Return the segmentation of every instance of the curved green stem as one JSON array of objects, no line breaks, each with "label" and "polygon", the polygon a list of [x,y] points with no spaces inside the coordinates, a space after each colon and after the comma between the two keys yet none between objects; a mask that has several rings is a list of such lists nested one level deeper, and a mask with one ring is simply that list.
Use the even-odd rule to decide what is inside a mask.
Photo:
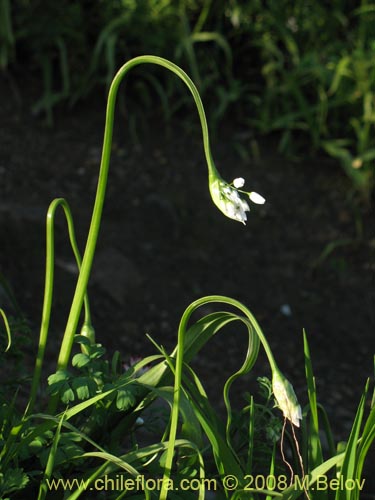
[{"label": "curved green stem", "polygon": [[[68,203],[62,197],[54,200],[50,205],[47,213],[46,226],[46,261],[45,282],[43,306],[38,349],[33,376],[30,399],[24,415],[29,415],[33,410],[36,398],[40,380],[42,367],[47,341],[51,313],[54,282],[54,256],[55,252],[54,231],[54,223],[56,211],[61,205],[64,212],[67,223],[70,242],[77,264],[78,269],[80,269],[81,259],[76,240],[73,219]],[[90,309],[87,294],[85,294],[84,299],[85,311],[84,328],[92,330]]]},{"label": "curved green stem", "polygon": [[208,168],[209,178],[218,176],[210,151],[208,127],[203,105],[197,89],[192,81],[184,71],[168,60],[155,56],[146,55],[134,58],[122,66],[115,76],[110,88],[108,97],[102,155],[96,195],[90,227],[80,272],[75,291],[57,364],[57,370],[65,369],[69,361],[74,336],[77,326],[84,296],[87,286],[94,256],[99,231],[105,195],[110,160],[116,97],[119,86],[126,73],[135,66],[145,63],[157,64],[175,73],[186,85],[190,91],[197,107],[202,129],[204,150]]},{"label": "curved green stem", "polygon": [[[200,298],[193,302],[185,311],[180,321],[178,332],[178,337],[174,389],[174,397],[171,417],[171,421],[169,439],[170,446],[168,447],[166,459],[164,478],[167,485],[172,466],[174,450],[173,444],[176,438],[178,421],[180,397],[181,391],[184,348],[185,342],[185,334],[188,328],[188,323],[193,312],[198,308],[209,303],[223,303],[234,307],[240,310],[249,321],[263,346],[267,356],[273,374],[278,373],[279,369],[277,365],[268,342],[257,321],[249,309],[237,300],[228,297],[217,295]],[[160,495],[160,500],[166,500],[168,491],[163,489]]]},{"label": "curved green stem", "polygon": [[7,347],[5,348],[5,352],[7,352],[11,346],[11,333],[7,317],[3,309],[1,307],[0,310],[0,315],[2,316],[5,327],[8,343],[7,342]]}]

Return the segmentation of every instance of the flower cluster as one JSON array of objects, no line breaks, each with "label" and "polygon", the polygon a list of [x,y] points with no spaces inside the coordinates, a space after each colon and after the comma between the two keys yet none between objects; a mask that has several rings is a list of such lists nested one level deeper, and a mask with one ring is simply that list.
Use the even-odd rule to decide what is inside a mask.
[{"label": "flower cluster", "polygon": [[250,210],[248,203],[241,197],[239,193],[245,194],[254,204],[264,204],[265,200],[262,196],[255,192],[247,192],[241,190],[245,182],[243,178],[237,178],[230,184],[229,184],[219,177],[215,177],[210,180],[209,186],[212,198],[216,206],[228,217],[232,219],[246,224],[247,217],[246,212]]}]

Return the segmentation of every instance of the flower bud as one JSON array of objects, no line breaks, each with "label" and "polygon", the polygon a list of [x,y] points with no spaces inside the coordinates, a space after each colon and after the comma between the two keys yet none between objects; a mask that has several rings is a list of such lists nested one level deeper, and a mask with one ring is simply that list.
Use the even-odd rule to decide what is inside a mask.
[{"label": "flower bud", "polygon": [[244,186],[245,182],[244,178],[240,177],[233,180],[233,186],[237,189],[242,188]]},{"label": "flower bud", "polygon": [[275,398],[278,406],[283,413],[284,417],[291,421],[295,426],[300,427],[300,420],[302,420],[302,414],[300,405],[298,403],[297,398],[292,385],[279,371],[274,371],[272,381],[272,387]]},{"label": "flower bud", "polygon": [[259,194],[255,192],[251,192],[250,194],[249,192],[249,198],[253,203],[258,204],[264,204],[266,200],[265,199],[264,197]]},{"label": "flower bud", "polygon": [[86,337],[90,340],[91,344],[95,343],[95,331],[92,325],[90,324],[85,323],[82,327],[80,333],[82,335]]}]

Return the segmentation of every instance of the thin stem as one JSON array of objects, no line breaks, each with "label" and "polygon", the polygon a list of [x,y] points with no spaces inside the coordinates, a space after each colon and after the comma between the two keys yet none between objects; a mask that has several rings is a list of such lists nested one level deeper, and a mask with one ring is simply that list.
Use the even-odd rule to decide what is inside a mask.
[{"label": "thin stem", "polygon": [[91,269],[96,246],[100,225],[105,195],[110,160],[114,118],[114,113],[117,93],[120,83],[127,72],[135,66],[145,63],[155,64],[166,68],[174,73],[186,84],[192,95],[196,104],[202,128],[204,151],[208,169],[209,177],[219,176],[210,153],[208,127],[203,105],[197,89],[192,81],[184,71],[174,64],[167,60],[156,56],[141,56],[133,59],[122,66],[113,79],[108,97],[102,155],[96,195],[90,227],[80,273],[77,283],[57,363],[57,370],[66,369],[70,357],[73,341],[79,318],[84,296],[87,286]]},{"label": "thin stem", "polygon": [[1,307],[0,310],[0,314],[2,317],[4,324],[8,342],[7,345],[6,349],[5,347],[5,352],[7,352],[11,346],[12,339],[11,338],[11,333],[7,317],[3,309]]},{"label": "thin stem", "polygon": [[294,476],[294,472],[292,467],[288,460],[286,459],[284,451],[284,443],[285,431],[287,420],[285,416],[284,419],[281,436],[280,445],[280,450],[282,458],[283,461],[290,471],[291,475],[289,486],[291,486],[293,483]]},{"label": "thin stem", "polygon": [[[30,398],[25,414],[28,415],[33,411],[39,385],[47,341],[49,328],[52,304],[54,281],[54,256],[55,252],[54,237],[54,223],[56,211],[60,206],[63,209],[68,226],[68,231],[71,245],[79,270],[81,263],[81,258],[76,240],[72,215],[68,204],[64,198],[57,198],[51,203],[47,213],[46,228],[46,263],[45,282],[43,306],[38,349],[33,376]],[[84,297],[85,311],[85,318],[84,323],[87,327],[91,327],[91,317],[89,303],[87,293]]]},{"label": "thin stem", "polygon": [[[174,389],[174,396],[171,417],[169,440],[170,444],[167,451],[165,470],[164,474],[165,484],[168,484],[168,480],[170,476],[172,465],[174,450],[173,444],[176,440],[178,420],[180,399],[182,379],[182,374],[185,339],[185,334],[187,330],[189,320],[193,312],[198,308],[208,303],[223,303],[238,308],[248,318],[265,350],[272,372],[278,371],[278,368],[269,345],[258,323],[253,315],[248,308],[236,300],[225,296],[216,295],[201,298],[193,302],[185,311],[180,321],[178,332],[178,336],[175,374]],[[160,500],[164,500],[167,498],[168,490],[163,488],[160,495]]]}]

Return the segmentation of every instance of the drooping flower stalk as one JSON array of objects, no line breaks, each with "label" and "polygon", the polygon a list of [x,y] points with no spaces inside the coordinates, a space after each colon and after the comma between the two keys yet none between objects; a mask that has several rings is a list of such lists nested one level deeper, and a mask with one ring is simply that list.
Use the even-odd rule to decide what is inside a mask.
[{"label": "drooping flower stalk", "polygon": [[194,99],[198,112],[202,130],[204,151],[208,170],[210,192],[214,202],[225,215],[238,221],[245,222],[246,218],[245,213],[248,209],[247,203],[241,199],[236,188],[226,183],[221,177],[217,170],[213,161],[210,149],[208,127],[203,105],[198,91],[191,79],[181,68],[169,61],[160,57],[147,55],[134,58],[122,66],[113,79],[108,96],[103,145],[98,183],[93,212],[81,268],[78,279],[57,363],[57,369],[62,370],[66,368],[69,360],[73,342],[91,269],[97,241],[105,196],[110,160],[116,98],[119,86],[123,78],[130,69],[141,64],[155,64],[163,67],[173,72],[186,84]]},{"label": "drooping flower stalk", "polygon": [[[249,309],[241,303],[233,298],[216,295],[201,298],[193,302],[185,311],[180,321],[178,332],[178,336],[175,371],[174,392],[169,435],[169,443],[173,443],[176,439],[179,414],[180,399],[182,388],[182,381],[186,332],[188,331],[188,327],[189,321],[192,315],[198,308],[211,303],[222,303],[232,306],[241,311],[249,322],[263,347],[269,363],[272,373],[273,390],[278,406],[283,412],[285,418],[291,421],[294,425],[299,426],[299,421],[302,417],[301,410],[292,386],[288,380],[284,377],[276,362],[269,344],[261,328],[256,319]],[[173,446],[169,445],[166,456],[165,465],[164,478],[167,483],[171,473],[174,451]],[[163,490],[160,496],[160,500],[166,500],[168,492]]]}]

